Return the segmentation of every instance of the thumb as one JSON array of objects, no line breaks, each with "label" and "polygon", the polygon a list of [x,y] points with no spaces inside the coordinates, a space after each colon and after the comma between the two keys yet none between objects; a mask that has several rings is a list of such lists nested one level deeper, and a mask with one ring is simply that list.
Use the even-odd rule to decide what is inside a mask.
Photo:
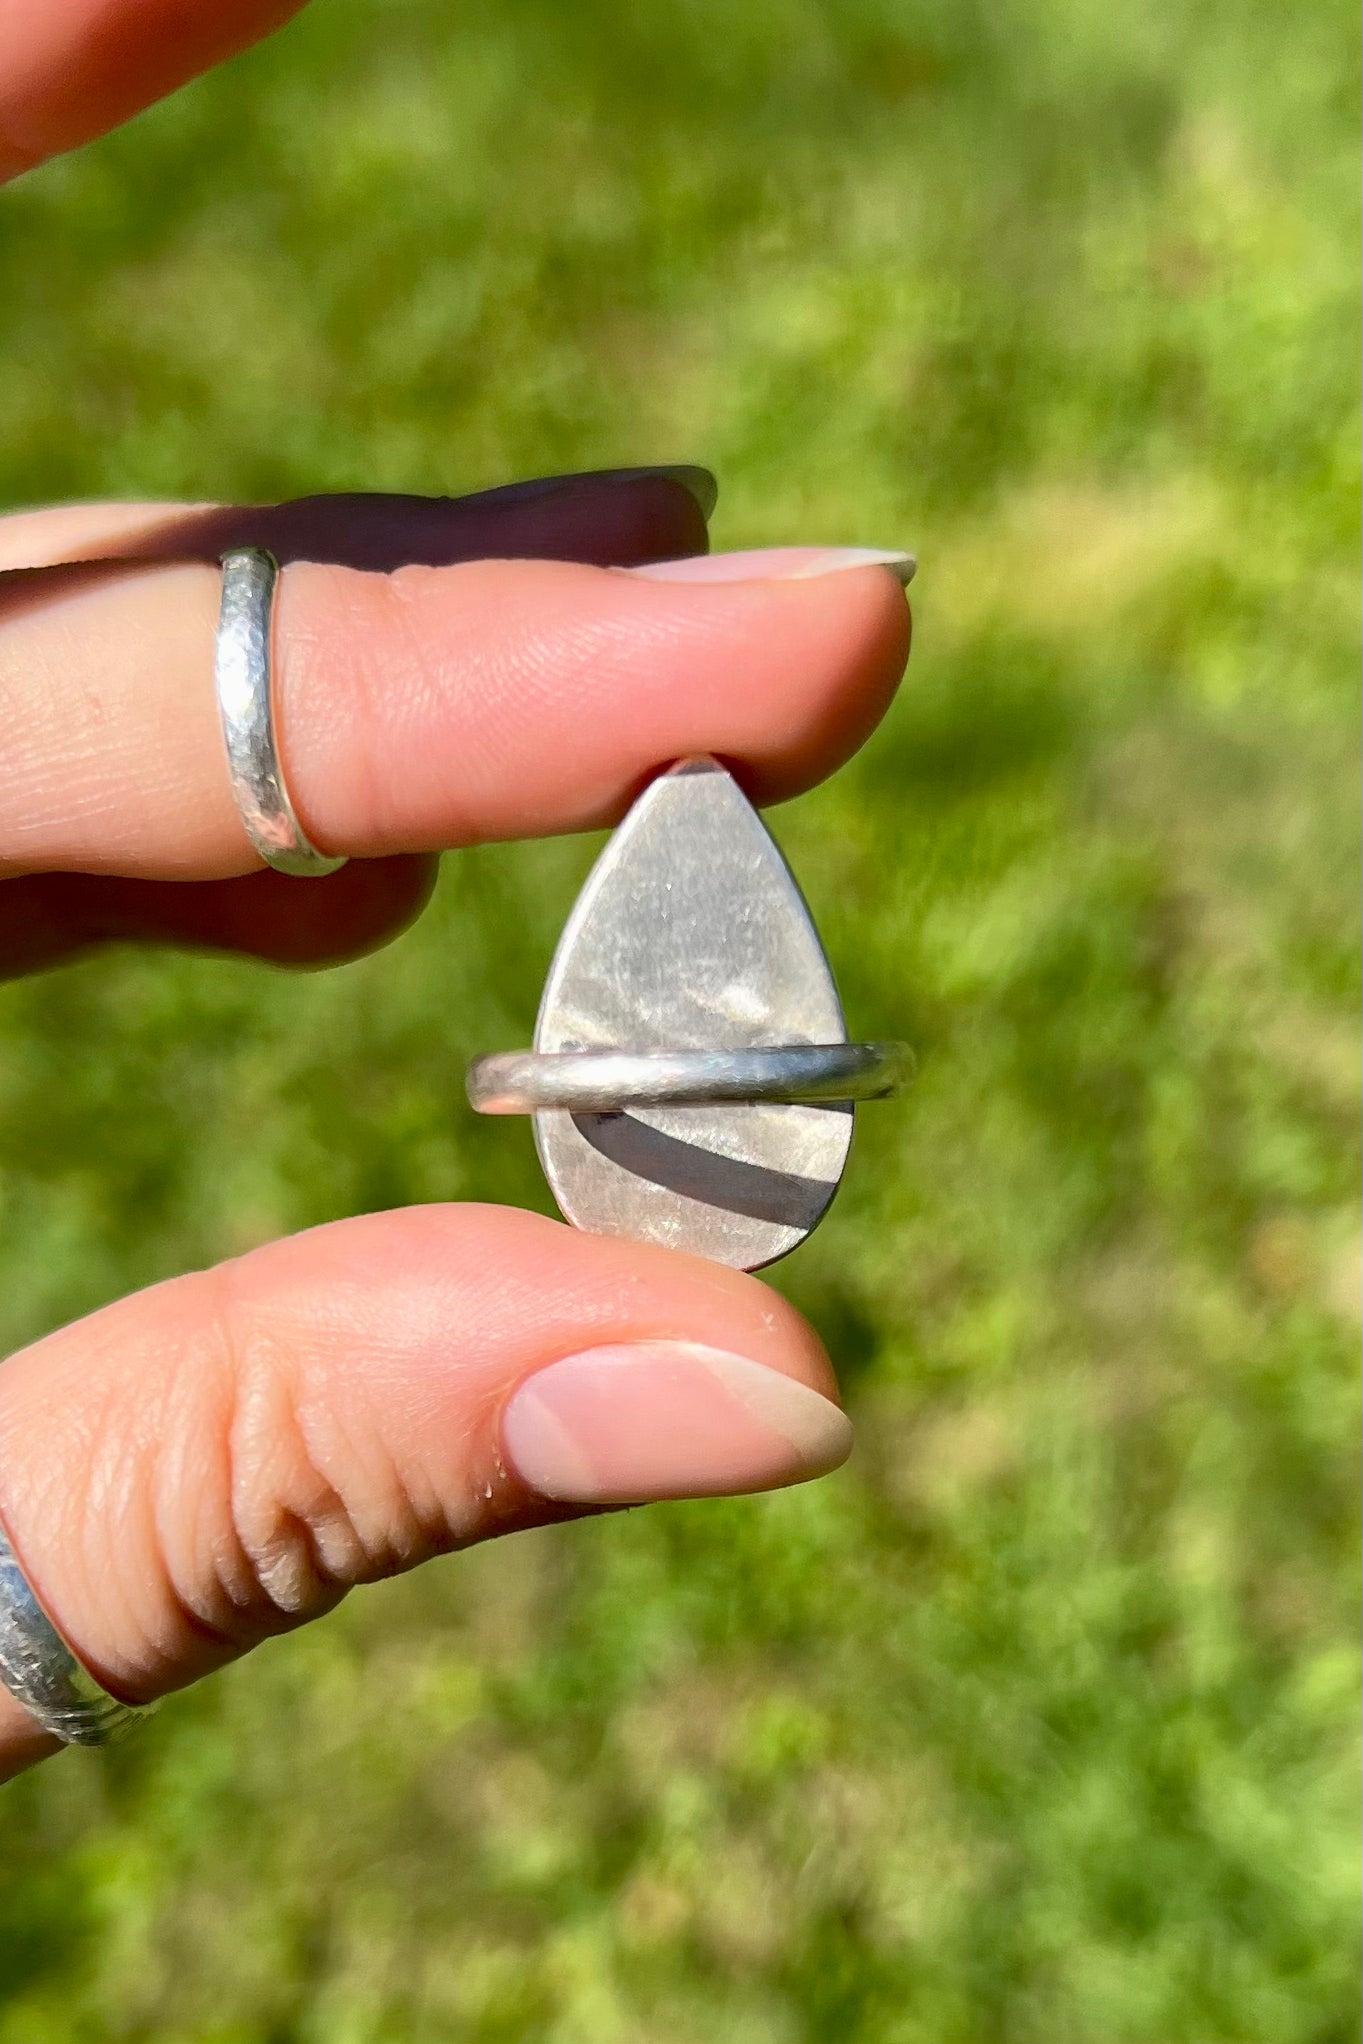
[{"label": "thumb", "polygon": [[[332,1607],[350,1588],[491,1535],[604,1506],[765,1489],[824,1473],[845,1459],[851,1438],[821,1345],[796,1313],[755,1278],[675,1253],[578,1233],[537,1215],[478,1206],[420,1208],[340,1222],[134,1296],[44,1340],[0,1365],[0,1520],[37,1599],[78,1659],[116,1696],[148,1702]],[[36,1753],[33,1724],[15,1705],[0,1722],[0,1776],[8,1721],[12,1767]]]}]

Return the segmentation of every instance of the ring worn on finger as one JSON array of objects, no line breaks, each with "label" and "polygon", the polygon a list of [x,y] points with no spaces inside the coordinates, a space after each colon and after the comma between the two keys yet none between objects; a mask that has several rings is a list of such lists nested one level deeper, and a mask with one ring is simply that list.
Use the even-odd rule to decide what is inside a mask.
[{"label": "ring worn on finger", "polygon": [[108,1693],[75,1657],[43,1610],[0,1525],[0,1681],[44,1730],[67,1744],[102,1745],[150,1714],[153,1705],[128,1705]]},{"label": "ring worn on finger", "polygon": [[273,693],[272,631],[273,599],[279,572],[274,558],[261,548],[242,548],[223,554],[221,606],[216,642],[215,687],[227,755],[232,792],[246,832],[259,857],[276,870],[297,877],[320,877],[337,870],[347,860],[320,852],[307,837],[291,801],[277,747]]}]

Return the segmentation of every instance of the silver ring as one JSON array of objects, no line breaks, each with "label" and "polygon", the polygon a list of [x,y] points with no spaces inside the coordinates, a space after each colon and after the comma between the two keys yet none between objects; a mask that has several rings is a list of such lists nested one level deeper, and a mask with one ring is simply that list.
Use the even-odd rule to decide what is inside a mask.
[{"label": "silver ring", "polygon": [[321,854],[306,836],[290,799],[276,745],[272,682],[271,634],[274,591],[279,570],[273,557],[262,549],[244,548],[223,554],[221,604],[216,643],[215,684],[233,795],[247,835],[262,860],[280,872],[299,877],[319,877],[337,870],[347,860]]},{"label": "silver ring", "polygon": [[150,1714],[154,1706],[131,1706],[108,1694],[73,1655],[39,1605],[3,1530],[0,1526],[0,1681],[46,1731],[68,1744],[102,1745]]},{"label": "silver ring", "polygon": [[505,1115],[560,1110],[576,1113],[610,1113],[633,1107],[765,1102],[838,1102],[889,1097],[905,1083],[912,1060],[906,1045],[893,1043],[837,1043],[722,1050],[515,1052],[478,1057],[469,1067],[466,1083],[470,1104],[480,1113]]}]

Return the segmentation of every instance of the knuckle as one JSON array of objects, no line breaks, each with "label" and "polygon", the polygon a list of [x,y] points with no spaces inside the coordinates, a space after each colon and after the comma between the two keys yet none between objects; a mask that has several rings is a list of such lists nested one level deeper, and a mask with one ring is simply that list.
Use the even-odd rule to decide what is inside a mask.
[{"label": "knuckle", "polygon": [[219,1322],[230,1375],[225,1430],[224,1512],[213,1559],[218,1592],[249,1629],[262,1635],[299,1625],[333,1607],[351,1587],[410,1566],[431,1550],[391,1459],[383,1453],[377,1429],[355,1424],[352,1396],[340,1396],[310,1338],[266,1319],[226,1281]]}]

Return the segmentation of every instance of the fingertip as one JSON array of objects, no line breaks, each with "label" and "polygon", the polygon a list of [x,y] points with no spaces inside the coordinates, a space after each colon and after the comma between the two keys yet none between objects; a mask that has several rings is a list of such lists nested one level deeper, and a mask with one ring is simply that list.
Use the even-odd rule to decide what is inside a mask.
[{"label": "fingertip", "polygon": [[799,695],[792,691],[787,719],[753,755],[740,776],[756,801],[767,805],[801,794],[828,778],[860,750],[884,719],[903,681],[912,643],[912,613],[900,580],[882,567],[868,567],[826,578],[781,584],[790,597],[785,631],[806,648]]},{"label": "fingertip", "polygon": [[[648,591],[638,626],[665,647],[696,637],[702,629],[735,652],[725,664],[694,678],[692,702],[679,695],[671,705],[672,747],[646,764],[644,771],[689,752],[709,751],[724,759],[754,801],[767,805],[805,792],[832,774],[859,750],[881,722],[899,689],[911,648],[912,620],[901,576],[881,564],[814,577],[663,581],[631,575],[617,578]],[[602,820],[615,822],[619,807]]]}]

